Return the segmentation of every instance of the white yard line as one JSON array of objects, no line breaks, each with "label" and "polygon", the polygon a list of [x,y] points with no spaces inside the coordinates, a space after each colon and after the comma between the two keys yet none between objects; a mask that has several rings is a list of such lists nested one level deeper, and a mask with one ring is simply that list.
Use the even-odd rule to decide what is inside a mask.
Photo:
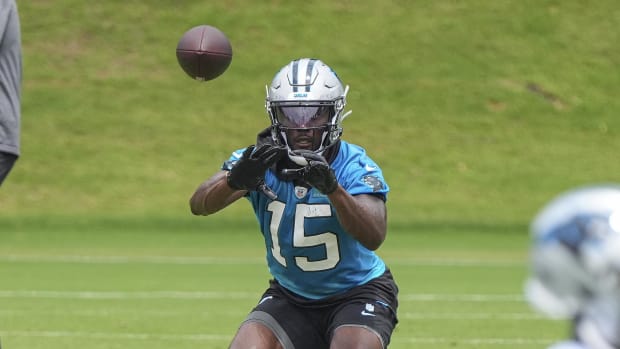
[{"label": "white yard line", "polygon": [[[60,291],[38,290],[0,290],[0,298],[47,298],[70,299],[184,299],[257,299],[259,293],[249,292],[215,292],[187,291],[177,291],[173,290],[167,291]],[[411,294],[399,294],[399,301],[427,302],[523,302],[523,296],[518,294]]]},{"label": "white yard line", "polygon": [[399,312],[397,316],[401,319],[416,320],[453,320],[457,321],[468,320],[504,320],[508,321],[533,320],[541,320],[548,321],[547,317],[534,313],[434,313],[418,312],[420,313],[412,312]]},{"label": "white yard line", "polygon": [[230,317],[237,317],[241,318],[247,315],[249,309],[233,311],[220,311],[214,312],[208,311],[159,310],[136,309],[131,307],[113,308],[106,306],[105,309],[85,309],[81,306],[79,310],[65,307],[62,309],[50,309],[42,310],[38,308],[22,309],[23,308],[11,309],[0,309],[0,317],[23,317],[28,318],[33,316],[33,314],[44,314],[45,316],[74,317],[109,318],[122,316],[126,318],[132,318],[148,316],[149,317],[165,317],[167,318],[177,316],[186,317],[190,311],[193,316],[206,318],[227,316]]},{"label": "white yard line", "polygon": [[228,299],[258,299],[259,293],[239,292],[203,292],[181,291],[137,291],[133,292],[115,291],[56,291],[34,290],[0,290],[0,298],[46,298],[69,299],[117,299],[121,300],[126,299]]},{"label": "white yard line", "polygon": [[[126,316],[128,314],[132,316],[166,317],[183,316],[187,316],[187,311],[177,310],[139,310],[123,308],[111,308],[107,307],[101,310],[70,309],[41,311],[40,309],[0,309],[0,317],[4,316],[21,317],[30,317],[34,313],[38,314],[43,313],[48,316],[95,317],[105,318],[110,317]],[[541,320],[547,321],[547,318],[534,312],[530,313],[525,312],[521,313],[442,313],[417,312],[399,312],[398,317],[402,320],[446,320],[451,321],[474,320],[498,320],[500,321]],[[241,311],[215,312],[197,312],[193,313],[194,316],[203,317],[223,316],[240,317],[248,312],[239,310]]]},{"label": "white yard line", "polygon": [[425,266],[448,267],[482,267],[505,268],[522,268],[527,266],[527,261],[523,260],[510,260],[488,259],[421,259],[393,259],[385,258],[387,265],[412,266]]},{"label": "white yard line", "polygon": [[399,301],[434,302],[432,301],[449,302],[524,302],[524,297],[519,294],[399,294]]},{"label": "white yard line", "polygon": [[[191,265],[260,265],[265,264],[265,259],[260,257],[252,258],[203,257],[158,256],[104,256],[82,255],[22,255],[11,254],[7,255],[0,255],[0,262],[25,263],[65,263],[88,264],[168,264]],[[516,260],[470,259],[423,259],[409,258],[405,259],[385,258],[388,265],[419,266],[456,267],[525,267],[527,262]]]},{"label": "white yard line", "polygon": [[222,341],[231,339],[231,335],[209,334],[166,334],[144,333],[131,333],[113,332],[115,333],[99,332],[69,331],[9,331],[0,329],[0,336],[5,337],[75,337],[97,339],[122,339],[145,340],[166,340],[207,341]]},{"label": "white yard line", "polygon": [[213,257],[186,257],[164,256],[103,256],[81,255],[0,255],[0,262],[41,263],[63,263],[86,264],[168,264],[191,265],[243,265],[264,264],[266,260],[259,258],[235,258]]},{"label": "white yard line", "polygon": [[[144,333],[126,333],[118,332],[114,333],[102,332],[66,331],[20,331],[4,330],[0,329],[0,337],[35,337],[60,338],[73,337],[91,339],[114,339],[137,340],[152,340],[159,341],[163,340],[176,341],[186,341],[227,342],[231,340],[232,334],[228,335],[222,334],[166,334]],[[422,337],[404,336],[399,334],[395,334],[392,339],[393,342],[419,344],[433,344],[458,343],[472,345],[498,345],[502,346],[521,345],[525,344],[532,345],[547,345],[553,342],[554,339],[507,338],[460,338]]]},{"label": "white yard line", "polygon": [[449,343],[475,345],[501,345],[509,346],[518,345],[534,345],[547,346],[559,339],[540,339],[522,338],[518,337],[514,338],[460,338],[456,339],[452,338],[430,337],[403,337],[395,335],[392,342],[419,344],[421,343],[426,344],[442,344]]}]

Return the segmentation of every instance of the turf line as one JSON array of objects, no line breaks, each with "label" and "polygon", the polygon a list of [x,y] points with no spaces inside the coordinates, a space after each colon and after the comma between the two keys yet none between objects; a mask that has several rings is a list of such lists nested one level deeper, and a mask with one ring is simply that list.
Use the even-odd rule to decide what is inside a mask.
[{"label": "turf line", "polygon": [[[0,298],[54,298],[77,299],[226,299],[256,299],[257,294],[252,292],[212,292],[190,291],[135,291],[131,292],[119,291],[57,291],[35,290],[0,290]],[[436,301],[449,302],[523,302],[523,296],[518,294],[416,294],[410,293],[399,295],[399,301],[432,302]]]},{"label": "turf line", "polygon": [[138,333],[122,333],[94,332],[72,331],[16,331],[0,330],[0,335],[3,337],[61,337],[75,337],[99,339],[126,339],[149,340],[177,340],[200,341],[218,341],[231,339],[231,335],[207,334],[188,334],[184,335],[166,334]]},{"label": "turf line", "polygon": [[[547,317],[534,313],[444,313],[412,312],[405,312],[399,311],[398,316],[401,319],[414,320],[452,320],[456,321],[467,320],[504,320],[508,321],[531,320],[542,320],[547,321]],[[107,308],[104,310],[74,310],[70,309],[56,310],[44,310],[46,316],[98,317],[100,318],[111,317],[122,315],[158,317],[162,317],[187,316],[187,311],[139,310],[123,308],[115,309]],[[19,309],[0,309],[0,317],[5,316],[13,316],[28,317],[34,314],[40,314],[42,310],[36,309],[29,310]],[[248,312],[239,310],[235,312],[231,311],[225,312],[195,312],[194,315],[202,317],[223,316],[240,317]]]},{"label": "turf line", "polygon": [[[11,254],[7,255],[0,255],[0,262],[23,263],[65,263],[88,264],[168,264],[191,265],[261,265],[265,263],[264,258],[259,257],[253,258],[200,257],[155,256],[102,256],[80,255],[20,255]],[[516,260],[497,260],[475,259],[417,259],[385,258],[388,264],[392,265],[413,266],[463,267],[523,267],[526,265],[524,261]]]},{"label": "turf line", "polygon": [[237,258],[215,257],[183,257],[161,256],[142,256],[138,257],[122,256],[100,256],[78,255],[60,255],[56,256],[50,255],[0,255],[0,261],[6,262],[39,263],[62,263],[85,264],[168,264],[191,265],[244,265],[265,264],[264,259],[258,258]]},{"label": "turf line", "polygon": [[510,321],[521,320],[539,320],[548,321],[547,317],[534,313],[427,313],[421,312],[417,313],[411,312],[399,312],[397,316],[401,319],[416,320],[454,320],[458,321],[465,320],[506,320]]},{"label": "turf line", "polygon": [[[117,339],[140,340],[200,341],[229,341],[233,335],[215,334],[169,334],[135,333],[89,332],[77,331],[20,331],[0,330],[0,336],[5,337],[42,337],[51,338],[74,337],[96,339]],[[555,341],[551,339],[507,338],[461,338],[457,339],[437,337],[404,337],[397,334],[393,337],[392,342],[409,343],[440,344],[446,343],[480,345],[513,345],[522,344],[547,345]]]}]

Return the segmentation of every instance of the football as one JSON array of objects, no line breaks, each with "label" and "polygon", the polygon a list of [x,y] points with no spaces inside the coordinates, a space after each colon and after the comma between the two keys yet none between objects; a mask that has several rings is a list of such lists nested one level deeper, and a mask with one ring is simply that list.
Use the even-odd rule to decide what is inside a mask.
[{"label": "football", "polygon": [[232,47],[230,42],[226,35],[220,30],[212,26],[206,25],[200,25],[190,29],[184,33],[177,44],[176,53],[178,62],[182,69],[192,78],[201,81],[208,81],[216,78],[226,71],[232,60]]}]

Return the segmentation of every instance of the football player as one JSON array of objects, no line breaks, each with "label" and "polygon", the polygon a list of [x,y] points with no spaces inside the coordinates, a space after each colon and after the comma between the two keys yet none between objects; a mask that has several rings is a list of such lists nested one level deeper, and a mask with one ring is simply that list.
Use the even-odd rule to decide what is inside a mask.
[{"label": "football player", "polygon": [[561,195],[546,206],[533,221],[531,227],[533,242],[531,250],[531,275],[526,284],[526,298],[537,309],[551,317],[570,319],[572,323],[572,339],[553,345],[551,349],[620,349],[620,185],[598,185],[578,188]]},{"label": "football player", "polygon": [[385,203],[389,189],[380,168],[361,147],[342,140],[342,122],[349,113],[344,111],[348,89],[330,67],[318,59],[303,58],[294,60],[281,69],[267,88],[266,107],[271,125],[259,133],[255,144],[235,151],[218,172],[199,186],[190,200],[191,211],[197,215],[211,215],[241,198],[247,199],[252,206],[265,242],[268,268],[273,278],[260,300],[242,323],[230,346],[234,349],[245,348],[268,349],[386,348],[397,321],[397,285],[383,260],[375,253],[386,237],[387,212]]}]

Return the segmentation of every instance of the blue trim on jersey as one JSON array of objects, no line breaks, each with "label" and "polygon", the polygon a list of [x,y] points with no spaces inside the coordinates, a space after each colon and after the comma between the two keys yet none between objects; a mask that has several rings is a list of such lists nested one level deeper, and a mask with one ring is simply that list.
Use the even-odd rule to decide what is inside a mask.
[{"label": "blue trim on jersey", "polygon": [[[272,201],[262,193],[251,191],[247,197],[252,205],[265,240],[268,267],[272,275],[282,286],[299,295],[312,299],[318,299],[341,293],[367,282],[383,274],[387,268],[382,259],[366,248],[344,230],[337,219],[335,210],[331,205],[326,195],[322,194],[315,189],[296,188],[293,183],[279,180],[272,171],[268,170],[265,177],[265,182],[278,196],[277,201]],[[365,194],[376,194],[387,198],[389,188],[378,165],[367,156],[364,149],[358,146],[341,141],[339,152],[331,165],[341,186],[352,195]],[[224,164],[229,164],[239,159],[233,156]],[[238,150],[235,154],[241,154],[243,150]]]}]

